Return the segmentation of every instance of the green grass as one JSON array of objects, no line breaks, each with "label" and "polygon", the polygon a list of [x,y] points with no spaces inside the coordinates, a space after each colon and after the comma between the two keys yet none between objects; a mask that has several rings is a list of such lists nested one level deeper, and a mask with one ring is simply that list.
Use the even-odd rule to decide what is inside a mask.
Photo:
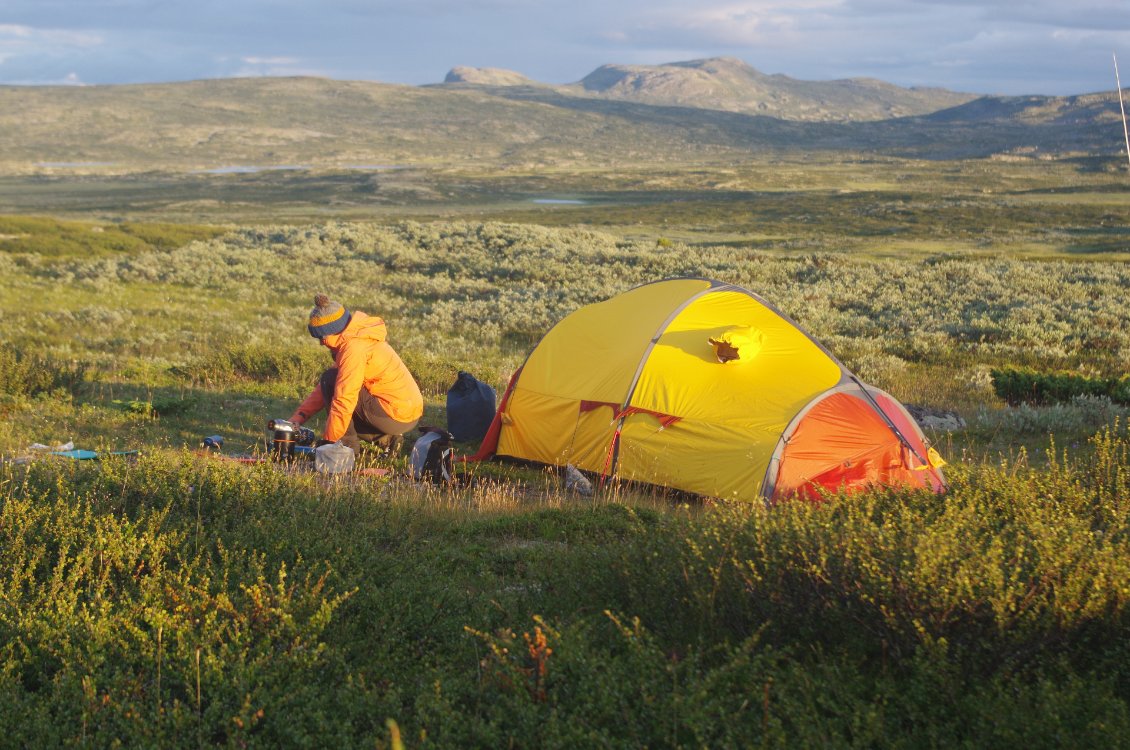
[{"label": "green grass", "polygon": [[15,254],[33,254],[45,258],[82,258],[86,259],[157,250],[171,250],[193,241],[217,236],[224,233],[225,229],[208,226],[190,226],[154,223],[121,223],[108,225],[63,221],[45,217],[0,216],[0,252]]},{"label": "green grass", "polygon": [[[1126,670],[1129,410],[1102,397],[1010,407],[993,393],[990,370],[1008,365],[1093,379],[1123,377],[1129,351],[1124,180],[1086,163],[922,162],[889,159],[736,163],[726,167],[534,168],[435,167],[364,176],[330,172],[211,176],[170,173],[0,178],[0,291],[0,456],[0,731],[9,745],[393,745],[387,718],[396,721],[407,747],[1118,746],[1130,725],[1130,682]],[[426,392],[426,423],[443,424],[445,390],[465,368],[499,389],[548,328],[570,311],[643,282],[674,275],[707,275],[749,287],[781,307],[862,377],[909,402],[958,411],[969,428],[931,436],[949,463],[950,492],[941,497],[887,491],[765,511],[612,482],[591,499],[566,494],[555,471],[500,463],[473,467],[473,484],[444,490],[405,480],[406,452],[362,459],[395,475],[333,482],[274,464],[243,466],[191,455],[204,435],[223,434],[230,454],[262,451],[267,418],[288,415],[329,360],[304,329],[312,295],[321,291],[388,320],[391,339]],[[11,463],[37,442],[143,453],[136,461]],[[585,206],[534,206],[541,196],[591,198]]]}]

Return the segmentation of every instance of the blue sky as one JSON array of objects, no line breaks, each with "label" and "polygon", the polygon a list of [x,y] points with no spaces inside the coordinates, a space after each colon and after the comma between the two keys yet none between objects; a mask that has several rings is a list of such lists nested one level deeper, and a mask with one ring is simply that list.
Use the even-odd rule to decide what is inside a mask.
[{"label": "blue sky", "polygon": [[546,83],[573,83],[604,63],[652,64],[726,55],[739,58],[762,71],[813,80],[866,76],[908,86],[938,86],[966,92],[1004,94],[1072,94],[1115,89],[1111,53],[1120,54],[1124,84],[1130,81],[1130,0],[1017,0],[1006,2],[955,0],[574,0],[79,0],[0,0],[0,84],[96,84],[168,81],[237,76],[305,75],[411,84],[437,83],[455,65],[507,68]]}]

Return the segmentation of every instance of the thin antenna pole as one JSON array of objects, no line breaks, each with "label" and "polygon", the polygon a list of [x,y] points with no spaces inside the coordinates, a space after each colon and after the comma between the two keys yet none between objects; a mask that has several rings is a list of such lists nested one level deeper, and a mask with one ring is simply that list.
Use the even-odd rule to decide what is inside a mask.
[{"label": "thin antenna pole", "polygon": [[1114,65],[1116,76],[1116,84],[1118,88],[1118,92],[1120,107],[1124,129],[1124,134],[1126,141],[1128,163],[1130,163],[1130,129],[1127,124],[1126,112],[1122,94],[1122,90],[1119,77],[1116,54],[1112,53],[1114,61]]}]

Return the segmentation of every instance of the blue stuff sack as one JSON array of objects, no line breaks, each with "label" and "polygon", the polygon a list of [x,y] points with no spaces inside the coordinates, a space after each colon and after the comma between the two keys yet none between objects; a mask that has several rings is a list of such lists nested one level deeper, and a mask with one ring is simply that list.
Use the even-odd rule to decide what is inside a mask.
[{"label": "blue stuff sack", "polygon": [[476,378],[468,372],[460,371],[454,384],[447,392],[447,428],[456,441],[465,442],[477,442],[483,439],[494,417],[496,409],[496,392],[492,387]]}]

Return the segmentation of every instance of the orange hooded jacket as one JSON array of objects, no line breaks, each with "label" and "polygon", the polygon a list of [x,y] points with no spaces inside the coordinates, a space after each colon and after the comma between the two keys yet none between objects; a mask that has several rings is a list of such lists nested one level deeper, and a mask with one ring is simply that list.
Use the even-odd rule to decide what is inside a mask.
[{"label": "orange hooded jacket", "polygon": [[[324,440],[337,441],[347,432],[362,386],[377,399],[388,416],[400,422],[412,422],[423,415],[423,400],[418,385],[401,359],[387,342],[387,329],[383,319],[360,312],[353,312],[351,321],[342,332],[322,338],[322,343],[333,351],[338,375],[323,434]],[[316,385],[289,420],[300,425],[326,407],[320,385]]]}]

